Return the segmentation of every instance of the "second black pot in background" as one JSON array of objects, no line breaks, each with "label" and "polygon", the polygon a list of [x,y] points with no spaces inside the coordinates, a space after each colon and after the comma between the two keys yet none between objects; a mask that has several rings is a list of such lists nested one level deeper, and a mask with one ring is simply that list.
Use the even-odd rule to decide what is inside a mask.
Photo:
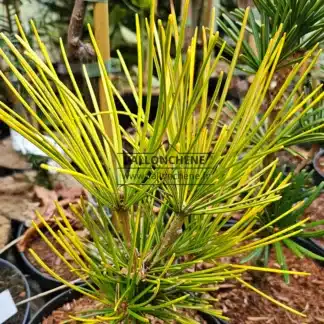
[{"label": "second black pot in background", "polygon": [[[47,274],[42,272],[31,263],[26,256],[24,252],[21,252],[17,250],[18,256],[20,263],[23,268],[23,270],[27,273],[35,280],[36,280],[43,291],[49,290],[57,287],[62,285],[63,284],[59,281],[53,278]],[[22,224],[21,224],[18,229],[17,233],[17,237],[19,237],[24,234],[27,228]],[[53,296],[52,294],[51,297]]]}]

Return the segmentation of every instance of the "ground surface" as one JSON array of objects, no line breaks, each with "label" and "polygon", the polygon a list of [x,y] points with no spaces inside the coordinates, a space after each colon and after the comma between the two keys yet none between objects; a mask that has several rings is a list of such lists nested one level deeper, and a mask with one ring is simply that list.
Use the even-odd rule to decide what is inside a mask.
[{"label": "ground surface", "polygon": [[[239,283],[233,283],[224,288],[222,288],[216,293],[215,297],[219,298],[219,307],[222,308],[225,315],[232,319],[229,323],[234,324],[302,324],[306,323],[313,324],[317,324],[324,323],[324,269],[315,264],[313,261],[306,259],[299,259],[286,248],[285,253],[290,270],[301,271],[310,273],[310,276],[290,276],[290,285],[285,284],[281,275],[261,273],[256,275],[252,273],[244,278],[248,283],[282,303],[300,312],[304,313],[307,317],[303,318],[290,313],[282,308],[279,307]],[[280,267],[273,260],[269,263],[269,267],[276,268]]]}]

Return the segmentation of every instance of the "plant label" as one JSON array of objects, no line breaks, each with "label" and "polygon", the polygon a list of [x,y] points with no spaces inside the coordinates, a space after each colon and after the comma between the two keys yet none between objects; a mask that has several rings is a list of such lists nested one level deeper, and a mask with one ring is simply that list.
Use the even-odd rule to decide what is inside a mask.
[{"label": "plant label", "polygon": [[0,324],[4,323],[6,321],[10,318],[17,313],[17,308],[9,291],[10,290],[6,290],[0,293]]}]

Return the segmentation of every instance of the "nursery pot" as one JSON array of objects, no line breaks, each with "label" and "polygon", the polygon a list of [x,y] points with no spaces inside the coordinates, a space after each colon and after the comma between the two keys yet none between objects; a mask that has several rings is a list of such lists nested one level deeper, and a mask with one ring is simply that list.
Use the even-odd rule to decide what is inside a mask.
[{"label": "nursery pot", "polygon": [[[317,255],[324,258],[324,248],[313,240],[308,238],[294,238],[294,241],[304,248]],[[314,259],[314,263],[315,261],[319,266],[324,267],[324,261]]]},{"label": "nursery pot", "polygon": [[28,324],[41,324],[44,318],[50,315],[51,315],[52,312],[61,307],[65,304],[74,300],[78,298],[82,295],[78,292],[73,290],[68,290],[58,295],[51,300],[40,309],[32,318]]},{"label": "nursery pot", "polygon": [[[314,175],[314,181],[316,185],[319,185],[323,180],[324,182],[324,151],[322,148],[315,156],[313,160],[313,165],[315,170]],[[321,161],[323,157],[323,166],[321,166]]]},{"label": "nursery pot", "polygon": [[[126,92],[122,94],[122,97],[124,101],[129,108],[131,112],[136,114],[138,109],[136,101],[134,98],[133,94],[130,92]],[[151,101],[151,106],[149,118],[150,122],[153,122],[155,119],[158,107],[159,99],[159,95],[155,94],[154,93],[150,99]],[[132,125],[131,120],[128,116],[122,114],[118,116],[120,125],[125,129],[128,129],[134,127],[134,125]],[[124,110],[124,106],[120,103],[119,99],[115,98],[116,109],[122,111]],[[146,95],[144,93],[143,98],[143,107],[145,107],[148,99]]]},{"label": "nursery pot", "polygon": [[228,323],[221,319],[220,319],[208,314],[202,313],[200,313],[200,316],[206,321],[207,321],[208,324],[226,324]]},{"label": "nursery pot", "polygon": [[[30,298],[30,290],[29,285],[25,277],[18,268],[11,263],[3,259],[0,259],[0,276],[1,280],[3,280],[5,284],[8,283],[12,286],[3,288],[0,282],[0,293],[2,292],[2,288],[5,290],[9,289],[10,293],[11,293],[12,297],[16,303],[20,301],[25,299]],[[18,307],[18,313],[6,321],[5,323],[18,324],[27,324],[30,316],[30,303],[26,303]],[[11,280],[13,281],[15,277],[19,277],[20,284],[23,286],[23,290],[21,292],[17,282],[17,286],[12,285]],[[10,273],[14,273],[14,276],[10,278],[4,277],[4,273],[1,271],[6,271],[4,270],[9,269]],[[23,293],[19,300],[16,300],[16,294],[18,295]],[[4,306],[0,306],[0,309]]]},{"label": "nursery pot", "polygon": [[[61,281],[56,280],[46,273],[41,272],[41,271],[32,264],[27,257],[24,252],[21,252],[17,249],[24,271],[30,275],[33,279],[37,281],[41,288],[46,291],[57,287],[62,285]],[[20,224],[19,229],[18,227],[17,237],[19,237],[23,235],[27,228],[24,224]]]},{"label": "nursery pot", "polygon": [[[71,302],[75,299],[79,299],[82,295],[78,292],[73,290],[69,290],[62,293],[54,298],[41,308],[33,317],[28,324],[41,324],[43,319],[48,316],[51,315],[52,312],[61,307],[65,304]],[[209,324],[225,324],[227,323],[210,315],[206,314],[200,314],[208,323]]]}]

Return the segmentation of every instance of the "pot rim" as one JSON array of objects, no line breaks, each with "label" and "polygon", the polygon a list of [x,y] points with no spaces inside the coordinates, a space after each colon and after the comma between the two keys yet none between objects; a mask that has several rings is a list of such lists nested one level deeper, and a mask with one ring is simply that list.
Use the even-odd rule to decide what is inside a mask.
[{"label": "pot rim", "polygon": [[[41,322],[34,323],[35,320],[39,317],[45,312],[47,308],[50,308],[51,311],[53,311],[62,306],[66,303],[69,302],[70,298],[69,300],[68,298],[66,302],[63,298],[69,295],[70,293],[71,300],[72,300],[79,297],[78,296],[80,293],[71,289],[64,291],[51,299],[38,310],[32,317],[28,323],[29,324],[37,324]],[[54,307],[53,305],[53,310],[51,310],[50,306],[59,300],[62,299],[62,305]],[[47,316],[49,315],[45,315],[43,316]]]},{"label": "pot rim", "polygon": [[317,163],[319,158],[323,156],[324,154],[324,149],[320,149],[320,150],[315,156],[313,160],[313,164],[314,168],[319,175],[324,178],[324,171],[321,171],[321,170],[318,165]]},{"label": "pot rim", "polygon": [[[30,271],[41,277],[42,279],[47,280],[57,285],[61,285],[62,283],[58,280],[45,273],[41,272],[38,268],[33,265],[26,256],[24,252],[19,251],[17,247],[16,248],[19,254],[23,261]],[[23,224],[19,225],[17,236],[19,237],[23,235],[26,230],[27,227],[22,223]]]},{"label": "pot rim", "polygon": [[[24,283],[25,287],[26,294],[26,298],[30,298],[31,294],[29,284],[26,278],[22,272],[13,264],[7,260],[0,258],[0,268],[2,264],[10,268],[14,271],[19,274],[19,275],[22,279]],[[30,312],[30,302],[27,302],[26,304],[26,308],[24,318],[22,323],[25,324],[27,324],[28,319]]]}]

